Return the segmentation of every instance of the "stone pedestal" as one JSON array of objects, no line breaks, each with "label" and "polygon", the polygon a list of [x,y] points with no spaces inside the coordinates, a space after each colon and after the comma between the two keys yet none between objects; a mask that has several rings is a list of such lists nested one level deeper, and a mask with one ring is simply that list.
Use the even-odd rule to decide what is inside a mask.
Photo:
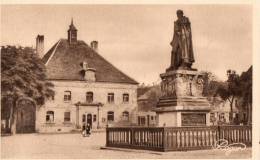
[{"label": "stone pedestal", "polygon": [[169,71],[160,75],[162,80],[161,85],[161,89],[163,94],[159,101],[155,110],[158,116],[159,120],[159,126],[204,126],[209,125],[209,118],[210,105],[207,99],[202,95],[203,89],[203,83],[202,74],[195,70],[175,70]]}]

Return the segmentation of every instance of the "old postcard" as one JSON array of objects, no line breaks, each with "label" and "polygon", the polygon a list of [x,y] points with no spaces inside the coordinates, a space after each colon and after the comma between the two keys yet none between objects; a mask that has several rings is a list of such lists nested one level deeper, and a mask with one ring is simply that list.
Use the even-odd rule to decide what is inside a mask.
[{"label": "old postcard", "polygon": [[1,158],[8,159],[147,159],[257,159],[259,146],[259,127],[257,115],[259,111],[257,96],[255,71],[259,65],[254,63],[257,58],[256,53],[256,8],[254,2],[231,4],[200,4],[163,2],[159,3],[144,1],[144,3],[103,2],[97,3],[83,3],[55,4],[51,3],[39,4],[28,3],[24,4],[1,4]]}]

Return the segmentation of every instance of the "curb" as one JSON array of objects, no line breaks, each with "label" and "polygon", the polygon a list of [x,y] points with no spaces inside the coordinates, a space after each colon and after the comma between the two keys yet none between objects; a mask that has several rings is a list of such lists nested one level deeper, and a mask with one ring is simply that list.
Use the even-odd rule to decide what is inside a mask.
[{"label": "curb", "polygon": [[[66,132],[36,132],[36,134],[45,135],[46,134],[47,136],[47,134],[51,135],[54,134],[52,135],[59,134],[82,134],[82,131],[72,130],[74,131]],[[103,133],[106,131],[104,130],[92,130],[91,133]]]},{"label": "curb", "polygon": [[158,155],[164,155],[164,153],[163,152],[159,152],[158,150],[158,152],[154,151],[144,150],[131,149],[123,148],[109,147],[108,147],[102,146],[104,147],[100,147],[100,149],[105,150],[121,151],[125,152],[129,152],[142,153],[146,153]]}]

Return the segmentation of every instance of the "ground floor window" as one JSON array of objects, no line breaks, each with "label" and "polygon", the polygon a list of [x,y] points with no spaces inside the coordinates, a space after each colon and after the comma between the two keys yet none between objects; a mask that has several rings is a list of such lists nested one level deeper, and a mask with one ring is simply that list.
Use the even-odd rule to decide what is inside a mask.
[{"label": "ground floor window", "polygon": [[145,117],[143,116],[139,116],[138,119],[138,125],[140,126],[144,126],[145,124]]},{"label": "ground floor window", "polygon": [[128,121],[129,121],[129,112],[128,111],[124,111],[122,116],[123,118],[123,120]]},{"label": "ground floor window", "polygon": [[222,122],[226,122],[225,115],[225,113],[220,113],[219,116],[219,121]]},{"label": "ground floor window", "polygon": [[247,116],[246,113],[243,113],[243,121],[245,122],[247,120]]},{"label": "ground floor window", "polygon": [[93,122],[96,122],[97,117],[95,113],[93,116]]},{"label": "ground floor window", "polygon": [[64,122],[70,122],[70,112],[64,112]]},{"label": "ground floor window", "polygon": [[47,111],[46,114],[46,122],[50,123],[54,122],[54,112],[52,111]]},{"label": "ground floor window", "polygon": [[84,113],[82,116],[82,122],[85,122],[86,120],[86,115]]},{"label": "ground floor window", "polygon": [[215,114],[216,113],[210,113],[210,122],[214,123],[216,121]]},{"label": "ground floor window", "polygon": [[109,111],[107,114],[107,120],[110,121],[114,121],[114,112],[113,111]]}]

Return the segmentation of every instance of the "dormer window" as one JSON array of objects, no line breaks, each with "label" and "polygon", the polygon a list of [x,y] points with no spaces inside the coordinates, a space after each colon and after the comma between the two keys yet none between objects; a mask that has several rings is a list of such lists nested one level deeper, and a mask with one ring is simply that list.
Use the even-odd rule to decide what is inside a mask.
[{"label": "dormer window", "polygon": [[96,70],[92,68],[86,68],[88,69],[84,70],[85,71],[84,75],[84,79],[87,81],[91,82],[95,82],[96,81],[96,77],[95,74]]},{"label": "dormer window", "polygon": [[84,61],[82,64],[83,70],[87,70],[88,66],[87,62]]},{"label": "dormer window", "polygon": [[82,68],[81,72],[84,77],[85,80],[90,82],[94,82],[96,81],[96,77],[95,74],[96,70],[95,69],[90,67],[86,61],[84,61],[80,64],[82,64]]}]

